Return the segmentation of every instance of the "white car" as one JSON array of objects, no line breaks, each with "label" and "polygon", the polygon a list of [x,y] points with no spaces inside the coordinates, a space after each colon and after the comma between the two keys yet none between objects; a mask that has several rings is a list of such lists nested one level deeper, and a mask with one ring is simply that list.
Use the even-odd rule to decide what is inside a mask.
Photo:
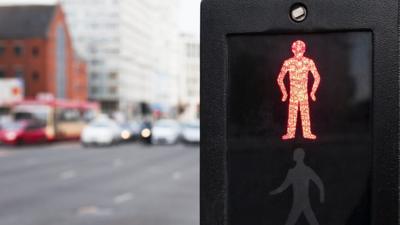
[{"label": "white car", "polygon": [[109,119],[103,119],[96,120],[92,122],[82,131],[81,138],[81,142],[84,146],[93,145],[97,145],[106,146],[121,141],[121,129],[117,123]]},{"label": "white car", "polygon": [[160,120],[155,123],[152,130],[151,142],[154,144],[176,144],[180,135],[180,127],[178,123],[176,121],[172,120]]},{"label": "white car", "polygon": [[186,122],[182,124],[182,138],[183,142],[188,143],[198,144],[200,141],[200,124],[199,120],[195,120],[195,121]]}]

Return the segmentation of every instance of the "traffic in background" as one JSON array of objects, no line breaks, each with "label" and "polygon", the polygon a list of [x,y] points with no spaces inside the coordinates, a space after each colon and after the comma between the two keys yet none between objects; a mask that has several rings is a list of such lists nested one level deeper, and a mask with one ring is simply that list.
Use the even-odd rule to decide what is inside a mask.
[{"label": "traffic in background", "polygon": [[83,146],[95,146],[102,147],[134,141],[141,142],[147,144],[176,144],[180,142],[188,144],[198,144],[200,141],[200,125],[198,119],[184,120],[179,121],[158,115],[157,119],[151,115],[141,119],[129,120],[117,114],[109,115],[101,113],[98,104],[89,102],[77,102],[64,100],[50,99],[37,99],[33,100],[26,100],[16,101],[2,106],[1,110],[2,114],[0,118],[0,141],[2,144],[15,146],[66,141],[80,141]]}]

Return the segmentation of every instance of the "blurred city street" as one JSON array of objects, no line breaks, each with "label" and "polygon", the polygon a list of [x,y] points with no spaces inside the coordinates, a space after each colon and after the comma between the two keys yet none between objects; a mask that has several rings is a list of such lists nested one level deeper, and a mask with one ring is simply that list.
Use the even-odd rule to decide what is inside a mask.
[{"label": "blurred city street", "polygon": [[135,225],[194,225],[199,224],[199,150],[198,146],[175,145],[171,146],[148,146],[136,143],[128,144],[122,144],[111,147],[95,148],[84,148],[78,143],[58,143],[49,145],[36,145],[17,147],[0,146],[0,225]]},{"label": "blurred city street", "polygon": [[0,105],[0,225],[199,225],[200,69],[200,0],[0,0]]}]

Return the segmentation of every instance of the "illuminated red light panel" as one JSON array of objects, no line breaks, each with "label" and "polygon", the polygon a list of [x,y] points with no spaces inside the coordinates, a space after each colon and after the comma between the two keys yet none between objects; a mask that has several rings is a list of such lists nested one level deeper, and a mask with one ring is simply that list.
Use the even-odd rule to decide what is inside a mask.
[{"label": "illuminated red light panel", "polygon": [[313,101],[316,101],[316,95],[315,95],[320,83],[320,75],[313,60],[303,56],[306,51],[306,45],[303,41],[297,40],[292,45],[292,50],[294,57],[287,59],[283,64],[277,80],[278,84],[283,95],[282,102],[286,102],[288,97],[287,91],[285,87],[284,80],[287,73],[289,73],[290,89],[288,116],[287,133],[281,137],[284,140],[295,139],[298,111],[300,111],[302,129],[304,138],[314,140],[318,137],[311,132],[311,124],[309,104],[308,90],[307,86],[308,82],[308,75],[310,71],[314,78],[314,83],[311,91],[310,96]]}]

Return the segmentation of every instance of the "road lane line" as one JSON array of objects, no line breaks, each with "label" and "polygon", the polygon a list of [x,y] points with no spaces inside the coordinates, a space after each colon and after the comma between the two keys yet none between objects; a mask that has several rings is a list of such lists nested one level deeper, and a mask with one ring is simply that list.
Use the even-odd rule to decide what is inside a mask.
[{"label": "road lane line", "polygon": [[78,215],[83,216],[110,216],[114,214],[113,210],[109,208],[100,208],[96,206],[83,206],[78,209]]},{"label": "road lane line", "polygon": [[114,196],[113,202],[114,200],[114,204],[122,204],[132,200],[134,196],[133,195],[132,193],[126,193],[119,195],[115,197]]},{"label": "road lane line", "polygon": [[63,172],[60,175],[60,177],[62,180],[66,180],[75,178],[77,176],[76,171],[72,170],[67,171]]},{"label": "road lane line", "polygon": [[8,157],[12,155],[12,153],[8,151],[0,151],[0,158],[4,158]]}]

